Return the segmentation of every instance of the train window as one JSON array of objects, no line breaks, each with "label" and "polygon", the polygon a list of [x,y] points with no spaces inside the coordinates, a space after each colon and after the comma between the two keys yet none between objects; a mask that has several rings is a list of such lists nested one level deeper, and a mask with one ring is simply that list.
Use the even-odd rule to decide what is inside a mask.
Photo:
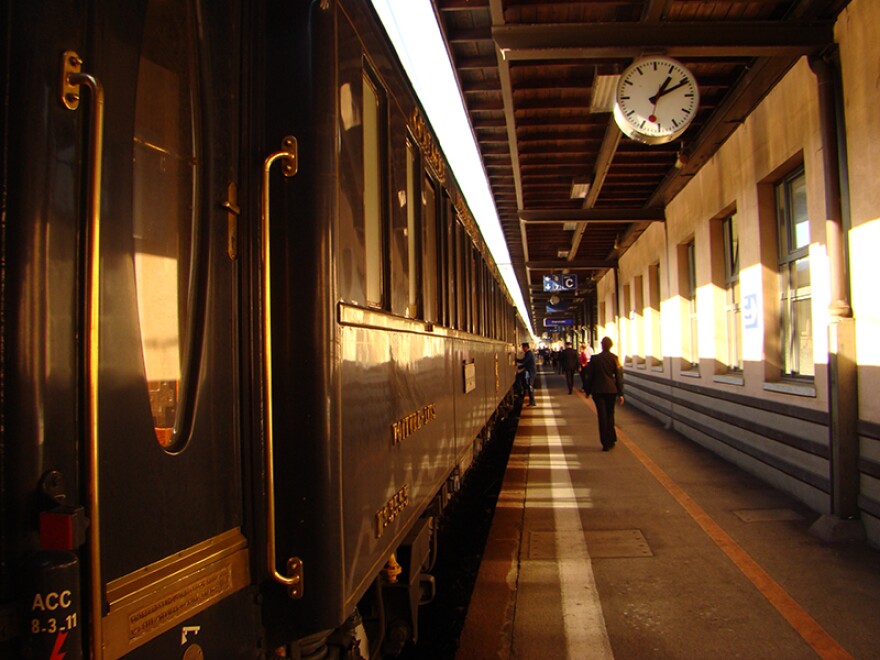
[{"label": "train window", "polygon": [[469,299],[471,294],[467,268],[469,251],[469,243],[467,235],[461,223],[457,221],[456,226],[457,248],[457,258],[456,263],[458,278],[457,295],[457,301],[459,313],[459,328],[465,331],[470,331]]},{"label": "train window", "polygon": [[196,43],[191,18],[181,2],[156,2],[149,3],[138,70],[133,144],[133,231],[135,279],[142,352],[156,438],[165,449],[180,449],[175,429],[179,421],[182,396],[187,386],[183,378],[191,316],[189,306],[194,248],[198,156],[195,59],[191,44]]},{"label": "train window", "polygon": [[440,245],[440,267],[439,271],[440,286],[442,323],[448,327],[455,327],[457,320],[455,305],[455,285],[456,277],[454,257],[455,253],[454,246],[454,214],[448,197],[444,194],[441,207],[442,215],[439,219],[438,241]]},{"label": "train window", "polygon": [[390,188],[393,192],[391,197],[388,239],[388,286],[386,292],[389,302],[389,308],[392,314],[413,319],[417,314],[417,305],[412,304],[410,295],[413,284],[412,279],[415,275],[410,269],[412,236],[409,227],[414,218],[414,199],[411,191],[412,163],[413,155],[411,142],[408,138],[405,116],[397,112],[392,112],[390,116],[390,130],[388,134],[390,150]]},{"label": "train window", "polygon": [[418,226],[419,206],[415,201],[419,199],[418,190],[419,172],[418,151],[408,139],[406,153],[406,228],[407,246],[408,292],[407,317],[414,318],[420,316],[419,303],[419,239]]},{"label": "train window", "polygon": [[377,86],[366,72],[363,77],[363,178],[364,186],[363,201],[364,209],[365,287],[366,303],[371,306],[382,307],[384,302],[383,262],[384,258],[383,241],[383,220],[385,216],[383,211],[384,185],[383,131],[384,103]]},{"label": "train window", "polygon": [[438,268],[437,245],[437,197],[434,183],[428,178],[424,178],[422,193],[422,212],[423,270],[424,274],[422,282],[423,286],[424,320],[432,322],[439,322],[438,309]]},{"label": "train window", "polygon": [[461,227],[450,201],[448,203],[448,216],[450,225],[449,240],[450,247],[449,254],[449,276],[450,280],[449,303],[451,315],[450,326],[457,329],[462,329],[462,290],[463,284],[461,274]]}]

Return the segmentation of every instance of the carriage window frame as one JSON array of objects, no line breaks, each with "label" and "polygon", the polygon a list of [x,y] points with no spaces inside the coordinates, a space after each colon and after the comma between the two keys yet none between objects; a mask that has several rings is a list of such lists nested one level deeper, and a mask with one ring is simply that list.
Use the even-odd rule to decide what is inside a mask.
[{"label": "carriage window frame", "polygon": [[364,61],[362,76],[362,131],[364,262],[364,298],[367,306],[385,310],[388,302],[386,274],[387,270],[387,226],[389,221],[387,204],[388,170],[387,128],[388,124],[388,113],[387,94],[368,64]]},{"label": "carriage window frame", "polygon": [[413,137],[407,133],[406,140],[406,220],[408,253],[407,258],[408,280],[407,318],[422,318],[424,314],[422,299],[422,256],[420,246],[423,238],[421,230],[421,214],[422,206],[419,186],[422,172],[420,158],[420,152]]},{"label": "carriage window frame", "polygon": [[422,177],[423,187],[420,194],[422,213],[422,237],[424,253],[422,257],[422,312],[424,320],[433,323],[440,323],[442,319],[440,304],[442,293],[439,249],[440,249],[438,222],[439,217],[438,194],[439,187],[426,171],[422,170]]}]

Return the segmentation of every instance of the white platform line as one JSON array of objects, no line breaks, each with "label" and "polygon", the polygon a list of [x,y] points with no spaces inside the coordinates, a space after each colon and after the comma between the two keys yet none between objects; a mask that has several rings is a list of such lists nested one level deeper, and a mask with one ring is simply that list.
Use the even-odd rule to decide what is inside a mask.
[{"label": "white platform line", "polygon": [[[530,426],[544,428],[547,447],[553,464],[550,470],[550,500],[553,506],[557,568],[561,592],[561,606],[568,658],[606,659],[613,656],[579,513],[579,506],[572,506],[577,500],[577,494],[572,484],[568,462],[565,456],[566,444],[570,446],[575,442],[571,436],[561,437],[555,416],[534,415],[520,420]],[[542,407],[549,407],[550,398],[545,389],[541,387]],[[546,489],[542,489],[541,497],[546,504]],[[527,485],[526,508],[528,504],[530,490]]]}]

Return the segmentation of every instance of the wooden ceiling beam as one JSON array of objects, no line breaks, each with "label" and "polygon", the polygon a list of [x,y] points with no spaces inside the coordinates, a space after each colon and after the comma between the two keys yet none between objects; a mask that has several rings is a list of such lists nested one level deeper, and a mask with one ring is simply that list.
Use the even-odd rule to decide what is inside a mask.
[{"label": "wooden ceiling beam", "polygon": [[734,30],[730,21],[672,22],[641,22],[590,23],[543,25],[509,25],[492,27],[492,36],[506,61],[525,60],[533,61],[559,59],[587,59],[613,57],[628,58],[638,57],[647,49],[658,49],[673,57],[797,57],[810,54],[833,43],[833,23],[806,21],[738,21]]}]

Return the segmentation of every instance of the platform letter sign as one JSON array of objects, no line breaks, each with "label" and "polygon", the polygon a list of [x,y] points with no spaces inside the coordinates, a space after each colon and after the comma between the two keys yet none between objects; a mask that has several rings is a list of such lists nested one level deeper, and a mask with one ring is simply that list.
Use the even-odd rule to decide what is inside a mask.
[{"label": "platform letter sign", "polygon": [[577,289],[578,283],[578,278],[576,274],[567,274],[563,275],[547,275],[543,276],[543,290],[546,292],[569,291]]}]

